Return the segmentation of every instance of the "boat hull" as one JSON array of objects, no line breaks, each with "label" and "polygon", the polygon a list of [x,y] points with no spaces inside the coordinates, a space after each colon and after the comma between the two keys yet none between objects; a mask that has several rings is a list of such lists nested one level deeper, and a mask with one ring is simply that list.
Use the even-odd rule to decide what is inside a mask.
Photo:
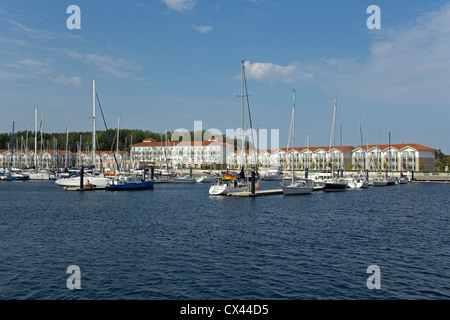
[{"label": "boat hull", "polygon": [[105,190],[114,191],[119,191],[136,190],[140,190],[153,189],[154,183],[153,181],[144,181],[141,183],[129,183],[117,185],[113,184],[107,186]]},{"label": "boat hull", "polygon": [[29,180],[50,180],[50,174],[48,173],[30,173],[29,176]]},{"label": "boat hull", "polygon": [[373,181],[373,187],[382,187],[387,185],[387,182],[385,181],[380,180],[378,181]]},{"label": "boat hull", "polygon": [[246,186],[237,186],[237,187],[226,185],[228,184],[215,184],[210,187],[209,192],[210,195],[227,195],[228,193],[232,193],[243,192],[248,191],[249,187],[245,185]]},{"label": "boat hull", "polygon": [[288,195],[296,195],[311,194],[313,190],[313,187],[306,187],[284,186],[283,188],[282,186],[283,194]]},{"label": "boat hull", "polygon": [[[107,178],[93,177],[84,177],[83,182],[84,185],[88,185],[90,184],[95,185],[98,189],[102,188],[106,188],[109,184],[111,180]],[[55,181],[55,185],[56,184],[63,187],[79,187],[80,185],[80,179],[79,177],[73,178],[62,178]]]},{"label": "boat hull", "polygon": [[358,189],[367,188],[368,186],[368,182],[366,181],[351,181],[350,183],[349,181],[348,187],[352,189]]},{"label": "boat hull", "polygon": [[323,191],[326,192],[343,192],[347,191],[348,187],[349,186],[345,183],[325,183],[323,187]]}]

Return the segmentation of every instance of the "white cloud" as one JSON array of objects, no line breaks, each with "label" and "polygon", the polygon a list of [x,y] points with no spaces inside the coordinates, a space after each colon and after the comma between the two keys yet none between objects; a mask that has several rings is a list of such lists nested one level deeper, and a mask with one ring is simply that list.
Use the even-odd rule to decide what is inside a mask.
[{"label": "white cloud", "polygon": [[74,85],[78,87],[81,86],[82,79],[78,76],[73,76],[69,77],[62,75],[55,77],[49,77],[49,78],[51,81],[56,83],[65,85],[69,84]]},{"label": "white cloud", "polygon": [[179,12],[181,12],[193,9],[196,3],[196,1],[194,0],[163,0],[161,1],[167,5],[169,9],[175,10]]},{"label": "white cloud", "polygon": [[211,26],[207,25],[201,25],[203,26],[196,25],[192,25],[192,28],[197,31],[203,34],[207,34],[207,33],[212,31],[213,30]]},{"label": "white cloud", "polygon": [[361,62],[351,58],[347,59],[325,59],[315,65],[311,65],[307,68],[315,74],[316,83],[327,90],[359,96],[368,99],[391,103],[412,104],[421,103],[448,104],[450,100],[450,60],[448,56],[450,48],[450,5],[446,5],[439,10],[425,14],[412,24],[407,26],[388,29],[383,27],[378,33],[371,46],[368,58]]},{"label": "white cloud", "polygon": [[44,65],[44,63],[40,61],[34,60],[30,58],[26,58],[18,62],[20,63],[20,64],[31,67],[35,67]]},{"label": "white cloud", "polygon": [[94,66],[110,75],[120,78],[130,78],[134,77],[134,73],[139,69],[134,62],[128,59],[124,58],[116,58],[109,56],[104,55],[104,56],[92,53],[81,53],[69,50],[63,50],[69,57]]},{"label": "white cloud", "polygon": [[281,81],[288,82],[312,78],[313,74],[304,71],[300,69],[297,65],[293,65],[283,66],[271,63],[250,63],[249,61],[245,61],[244,66],[246,70],[246,74],[247,78],[267,82],[272,82]]}]

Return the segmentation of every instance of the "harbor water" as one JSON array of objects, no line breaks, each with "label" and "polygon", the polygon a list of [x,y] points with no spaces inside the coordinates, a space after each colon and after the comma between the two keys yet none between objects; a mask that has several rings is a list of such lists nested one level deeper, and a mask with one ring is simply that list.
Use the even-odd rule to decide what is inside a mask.
[{"label": "harbor water", "polygon": [[[310,195],[246,197],[209,196],[209,184],[156,184],[153,190],[115,192],[102,190],[89,192],[64,191],[52,181],[2,182],[0,186],[0,244],[0,299],[16,300],[29,299],[120,299],[157,300],[262,299],[301,300],[436,299],[450,299],[450,185],[420,183],[354,190],[341,193],[314,192]],[[69,266],[79,266],[81,289],[68,290],[67,281],[71,274],[66,272]],[[372,273],[368,272],[369,265],[379,267],[379,289],[369,289],[367,282]],[[276,182],[262,182],[261,189],[279,187]]]}]

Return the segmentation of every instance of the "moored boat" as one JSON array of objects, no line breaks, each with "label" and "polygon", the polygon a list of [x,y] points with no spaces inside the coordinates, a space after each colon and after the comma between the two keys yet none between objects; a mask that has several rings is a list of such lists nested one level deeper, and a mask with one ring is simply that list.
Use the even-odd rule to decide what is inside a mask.
[{"label": "moored boat", "polygon": [[146,180],[139,176],[119,176],[117,179],[113,180],[106,186],[106,190],[114,191],[131,190],[136,190],[153,189],[154,184],[154,180]]}]

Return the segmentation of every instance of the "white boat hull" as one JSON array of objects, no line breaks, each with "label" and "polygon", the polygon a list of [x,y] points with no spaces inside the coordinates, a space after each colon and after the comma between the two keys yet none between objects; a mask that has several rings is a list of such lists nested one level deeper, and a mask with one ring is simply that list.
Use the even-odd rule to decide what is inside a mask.
[{"label": "white boat hull", "polygon": [[382,187],[387,185],[387,181],[383,180],[374,180],[373,183],[373,187]]},{"label": "white boat hull", "polygon": [[196,182],[201,183],[212,183],[216,180],[215,179],[214,177],[201,177],[196,179]]},{"label": "white boat hull", "polygon": [[302,187],[288,186],[284,186],[283,188],[282,186],[283,193],[286,195],[295,195],[308,194],[312,193],[313,189],[313,187]]},{"label": "white boat hull", "polygon": [[350,181],[348,184],[349,188],[354,189],[367,188],[368,186],[368,182],[364,180],[359,180],[361,181]]},{"label": "white boat hull", "polygon": [[283,175],[267,175],[261,178],[264,180],[267,181],[282,181],[283,179]]},{"label": "white boat hull", "polygon": [[29,180],[50,180],[50,174],[45,172],[41,173],[37,172],[39,173],[29,173]]},{"label": "white boat hull", "polygon": [[237,186],[237,187],[226,185],[228,184],[215,184],[210,187],[209,192],[210,195],[227,195],[228,193],[232,193],[243,192],[248,191],[249,187],[245,185],[246,186]]},{"label": "white boat hull", "polygon": [[[90,184],[95,185],[97,189],[105,188],[109,185],[111,180],[107,178],[101,177],[84,177],[83,180],[83,184],[85,185]],[[72,178],[62,178],[55,181],[55,185],[56,184],[63,187],[79,187],[80,185],[80,177],[74,177]]]}]

